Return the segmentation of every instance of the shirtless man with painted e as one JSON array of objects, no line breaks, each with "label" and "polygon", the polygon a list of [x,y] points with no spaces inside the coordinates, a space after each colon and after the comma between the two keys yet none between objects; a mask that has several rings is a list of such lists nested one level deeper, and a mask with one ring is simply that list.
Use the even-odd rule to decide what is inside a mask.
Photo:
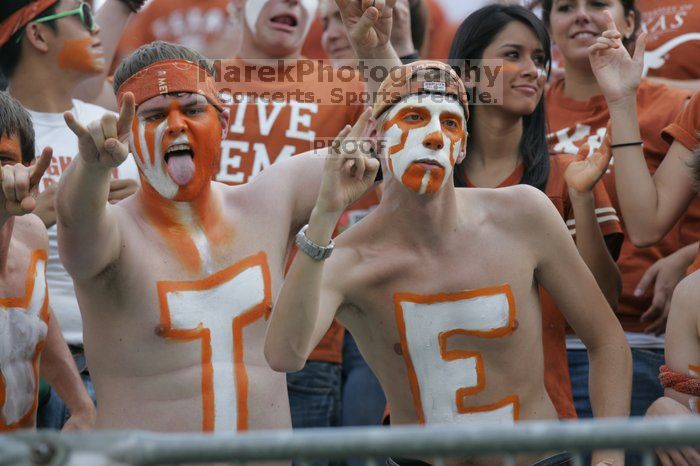
[{"label": "shirtless man with painted e", "polygon": [[0,361],[0,433],[14,430],[35,428],[38,399],[39,375],[45,378],[66,402],[73,415],[64,428],[71,430],[91,429],[95,421],[95,408],[82,382],[56,319],[52,314],[49,304],[46,276],[48,237],[45,226],[38,216],[31,214],[38,204],[30,192],[36,187],[51,161],[52,151],[45,148],[37,164],[30,166],[34,159],[34,133],[29,115],[17,100],[0,91]]},{"label": "shirtless man with painted e", "polygon": [[[221,141],[228,127],[228,117],[213,87],[211,71],[197,66],[203,56],[182,46],[159,42],[143,46],[122,62],[114,77],[121,112],[118,118],[108,115],[84,128],[67,112],[66,121],[80,139],[80,154],[63,177],[58,192],[58,219],[61,257],[75,283],[85,327],[85,344],[97,393],[99,428],[169,431],[237,431],[290,427],[285,375],[271,371],[264,358],[263,341],[272,301],[281,284],[285,257],[294,234],[308,218],[319,189],[323,163],[319,158],[303,156],[271,167],[249,184],[233,188],[210,181],[217,169]],[[116,205],[107,205],[110,170],[124,161],[130,149],[136,157],[142,186],[134,196]]]},{"label": "shirtless man with painted e", "polygon": [[[509,424],[519,420],[554,419],[558,417],[544,387],[541,313],[537,285],[545,287],[588,348],[592,366],[591,393],[596,416],[628,416],[630,402],[631,358],[622,330],[551,202],[539,191],[524,185],[500,189],[454,189],[451,170],[465,155],[467,108],[464,85],[448,66],[435,62],[418,62],[404,67],[402,76],[390,76],[380,87],[375,112],[385,189],[377,210],[338,237],[333,255],[327,262],[311,258],[318,245],[327,246],[340,213],[371,186],[379,164],[375,159],[354,155],[352,139],[363,133],[360,126],[341,136],[325,166],[321,190],[306,233],[300,232],[296,243],[309,245],[310,254],[298,253],[287,276],[272,314],[264,351],[272,369],[292,372],[302,367],[307,355],[335,317],[348,328],[386,393],[393,424],[434,423],[460,423],[489,420]],[[620,452],[609,453],[616,466],[625,462]],[[487,460],[475,459],[473,465],[492,464]],[[531,464],[532,458],[518,460],[518,464]]]}]

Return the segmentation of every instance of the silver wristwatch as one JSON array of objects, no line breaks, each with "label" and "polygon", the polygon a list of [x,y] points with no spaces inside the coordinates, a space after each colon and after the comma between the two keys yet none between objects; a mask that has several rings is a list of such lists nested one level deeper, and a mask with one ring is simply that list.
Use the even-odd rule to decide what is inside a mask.
[{"label": "silver wristwatch", "polygon": [[308,239],[306,232],[309,225],[307,224],[297,233],[295,240],[297,246],[305,253],[315,261],[321,261],[327,259],[331,254],[335,245],[334,241],[330,240],[329,246],[320,246]]}]

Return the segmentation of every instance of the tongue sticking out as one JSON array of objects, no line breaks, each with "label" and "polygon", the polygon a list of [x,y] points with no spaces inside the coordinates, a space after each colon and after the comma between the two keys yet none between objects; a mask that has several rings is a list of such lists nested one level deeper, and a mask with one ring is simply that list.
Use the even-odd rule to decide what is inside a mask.
[{"label": "tongue sticking out", "polygon": [[172,156],[169,158],[167,163],[169,176],[179,186],[184,186],[188,184],[193,177],[195,170],[195,166],[192,157],[188,155],[181,155],[179,156]]}]

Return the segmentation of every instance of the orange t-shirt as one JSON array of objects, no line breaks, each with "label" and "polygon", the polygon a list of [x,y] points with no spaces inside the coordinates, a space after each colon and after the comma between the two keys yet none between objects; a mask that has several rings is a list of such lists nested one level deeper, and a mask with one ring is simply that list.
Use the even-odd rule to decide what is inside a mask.
[{"label": "orange t-shirt", "polygon": [[649,32],[645,56],[645,64],[650,67],[648,76],[680,80],[687,80],[700,79],[700,62],[697,58],[700,53],[700,3],[696,0],[637,0],[636,5],[642,13],[642,30]]},{"label": "orange t-shirt", "polygon": [[675,139],[689,150],[693,152],[700,144],[700,137],[698,133],[700,130],[700,92],[697,92],[691,99],[686,107],[678,116],[673,123],[663,129],[662,136],[670,145]]},{"label": "orange t-shirt", "polygon": [[[545,366],[545,386],[560,418],[577,418],[572,395],[566,348],[566,334],[567,322],[548,293],[541,288],[544,360]],[[573,238],[576,232],[576,226],[573,209],[569,196],[564,174],[566,169],[576,158],[569,154],[550,155],[550,171],[545,191],[566,223]],[[603,185],[599,183],[594,189],[596,213],[601,230],[609,244],[622,241],[623,237],[619,220]],[[519,184],[525,167],[521,164],[499,187],[506,187]],[[467,187],[473,186],[467,179]]]},{"label": "orange t-shirt", "polygon": [[215,180],[234,185],[243,184],[277,160],[285,159],[297,154],[328,146],[347,124],[354,124],[366,107],[368,95],[365,91],[364,83],[356,72],[348,70],[334,70],[330,65],[314,60],[305,59],[288,62],[279,67],[258,66],[235,59],[219,63],[221,78],[217,83],[220,90],[233,95],[234,104],[230,106],[231,117],[228,135],[223,141],[220,168]]},{"label": "orange t-shirt", "polygon": [[[304,60],[286,63],[282,68],[253,66],[236,59],[222,62],[218,65],[222,76],[218,83],[219,89],[232,94],[236,100],[230,107],[231,116],[229,132],[226,139],[222,141],[222,152],[219,171],[215,180],[233,185],[244,184],[272,163],[316,148],[328,146],[344,127],[355,122],[365,108],[363,104],[348,104],[346,96],[361,98],[365,87],[358,74],[342,74],[315,60]],[[335,322],[310,356],[309,360],[341,363],[344,327]]]},{"label": "orange t-shirt", "polygon": [[442,6],[435,0],[426,0],[426,4],[428,11],[429,22],[428,27],[428,34],[422,51],[422,57],[426,59],[447,61],[453,40],[460,25],[448,20],[447,15]]},{"label": "orange t-shirt", "polygon": [[[631,332],[642,332],[647,324],[640,322],[639,318],[651,304],[653,290],[649,290],[643,297],[635,297],[633,293],[646,270],[658,260],[671,254],[681,247],[696,241],[700,238],[700,230],[686,237],[680,235],[680,225],[687,222],[696,222],[700,217],[700,200],[696,200],[690,207],[682,220],[657,244],[648,248],[636,248],[626,237],[617,263],[622,276],[623,287],[617,313],[624,330]],[[588,143],[593,150],[600,147],[605,137],[609,120],[609,114],[604,97],[600,94],[587,101],[576,101],[564,95],[564,80],[558,80],[547,90],[546,101],[549,127],[552,132],[548,137],[551,149],[555,152],[576,153],[581,145]],[[661,138],[661,131],[678,116],[690,95],[687,91],[669,88],[643,79],[638,89],[638,112],[646,162],[651,173],[655,172],[669,148],[669,144]],[[602,179],[615,209],[620,212],[615,185],[614,160],[611,160],[610,168]]]},{"label": "orange t-shirt", "polygon": [[121,37],[113,63],[115,67],[120,63],[121,59],[142,45],[158,40],[168,41],[189,47],[200,51],[217,42],[228,31],[229,16],[227,12],[227,6],[230,0],[153,0],[130,21]]},{"label": "orange t-shirt", "polygon": [[328,58],[322,44],[322,36],[324,31],[323,27],[323,23],[319,15],[313,22],[308,33],[303,46],[302,51],[303,56],[312,59],[324,60]]}]

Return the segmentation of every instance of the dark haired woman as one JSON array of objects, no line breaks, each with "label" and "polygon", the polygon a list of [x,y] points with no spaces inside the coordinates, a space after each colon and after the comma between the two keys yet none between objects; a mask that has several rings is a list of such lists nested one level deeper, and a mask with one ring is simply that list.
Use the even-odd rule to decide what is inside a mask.
[{"label": "dark haired woman", "polygon": [[[550,131],[550,146],[554,151],[576,153],[585,142],[594,150],[604,143],[610,116],[609,106],[589,60],[589,47],[599,40],[611,40],[602,36],[612,22],[619,33],[621,42],[626,46],[633,46],[639,27],[640,17],[633,0],[546,0],[543,4],[543,17],[561,54],[566,77],[553,82],[547,93],[547,109]],[[643,415],[651,402],[662,395],[663,391],[657,379],[658,370],[663,361],[664,333],[671,293],[693,258],[699,231],[682,232],[677,228],[652,248],[638,249],[628,240],[624,241],[618,263],[623,279],[623,288],[617,313],[633,351],[634,373],[631,415]],[[661,131],[675,119],[689,98],[688,91],[672,89],[643,79],[635,92],[646,164],[650,172],[654,172],[670,147],[661,137]],[[592,413],[588,395],[588,359],[579,341],[571,337],[568,342],[570,367],[577,411],[580,417],[590,417]],[[610,169],[602,178],[617,210],[618,199],[615,187],[615,165],[611,163]],[[656,279],[654,294],[645,292],[646,284]],[[690,212],[699,220],[700,209]]]},{"label": "dark haired woman", "polygon": [[[602,186],[593,188],[597,180],[596,163],[605,163],[602,155],[587,160],[565,155],[551,156],[546,139],[545,114],[543,98],[544,88],[551,58],[549,37],[544,25],[533,13],[519,6],[491,5],[478,10],[467,18],[459,29],[450,54],[452,65],[461,67],[465,60],[482,60],[483,72],[490,64],[489,60],[502,60],[503,95],[495,105],[471,105],[468,126],[469,136],[466,160],[454,170],[457,186],[502,187],[523,183],[539,188],[549,196],[575,236],[578,248],[612,306],[616,305],[620,282],[619,274],[608,248],[617,251],[622,239],[620,226]],[[545,385],[561,418],[575,418],[565,347],[566,323],[549,296],[543,293],[543,342],[545,349]],[[472,83],[473,101],[488,92],[493,95],[494,89],[488,89],[488,83]]]}]

